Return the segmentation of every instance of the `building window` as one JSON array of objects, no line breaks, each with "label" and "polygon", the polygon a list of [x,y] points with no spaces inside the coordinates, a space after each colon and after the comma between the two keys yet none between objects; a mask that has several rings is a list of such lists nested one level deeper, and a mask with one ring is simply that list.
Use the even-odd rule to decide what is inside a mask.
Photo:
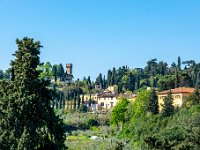
[{"label": "building window", "polygon": [[102,102],[101,101],[100,106],[104,106],[104,102]]}]

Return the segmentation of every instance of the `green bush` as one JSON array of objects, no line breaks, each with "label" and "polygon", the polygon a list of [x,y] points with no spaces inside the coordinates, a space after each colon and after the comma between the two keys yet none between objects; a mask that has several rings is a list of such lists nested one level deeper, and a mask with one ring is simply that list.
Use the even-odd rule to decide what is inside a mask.
[{"label": "green bush", "polygon": [[93,126],[97,126],[98,124],[98,122],[94,119],[89,119],[87,124],[89,127]]}]

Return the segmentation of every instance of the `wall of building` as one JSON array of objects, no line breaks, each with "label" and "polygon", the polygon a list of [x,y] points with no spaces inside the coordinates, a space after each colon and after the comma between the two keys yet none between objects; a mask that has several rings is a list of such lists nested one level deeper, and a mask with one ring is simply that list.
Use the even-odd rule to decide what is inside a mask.
[{"label": "wall of building", "polygon": [[[183,94],[181,93],[179,94],[172,94],[173,100],[173,106],[177,107],[178,105],[179,107],[182,106],[183,102]],[[167,94],[163,95],[158,95],[159,112],[160,111],[162,110],[162,104],[165,102],[163,100],[165,99],[163,98],[167,96]]]},{"label": "wall of building", "polygon": [[110,109],[116,105],[117,103],[117,97],[99,97],[98,100],[98,106],[99,106],[105,109]]}]

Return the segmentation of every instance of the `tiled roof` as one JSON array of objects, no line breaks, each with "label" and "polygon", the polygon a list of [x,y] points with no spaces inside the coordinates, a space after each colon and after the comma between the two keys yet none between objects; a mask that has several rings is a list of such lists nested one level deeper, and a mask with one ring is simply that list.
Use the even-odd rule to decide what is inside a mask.
[{"label": "tiled roof", "polygon": [[[195,89],[194,88],[186,87],[178,87],[180,88],[171,89],[171,93],[173,94],[184,93],[193,93]],[[166,91],[159,92],[158,95],[168,94],[170,90],[166,90]]]},{"label": "tiled roof", "polygon": [[104,93],[100,93],[99,92],[98,97],[117,97],[118,95],[119,94],[108,92],[102,92]]}]

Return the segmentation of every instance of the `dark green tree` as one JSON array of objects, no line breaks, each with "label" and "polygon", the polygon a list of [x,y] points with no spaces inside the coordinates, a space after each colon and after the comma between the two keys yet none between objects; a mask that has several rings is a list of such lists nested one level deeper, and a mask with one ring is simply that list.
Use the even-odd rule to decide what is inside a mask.
[{"label": "dark green tree", "polygon": [[107,88],[107,83],[105,75],[104,74],[103,80],[103,84],[102,88],[105,89]]},{"label": "dark green tree", "polygon": [[114,67],[112,71],[111,81],[111,85],[115,85],[116,83],[116,68]]},{"label": "dark green tree", "polygon": [[0,70],[0,80],[4,78],[4,74],[3,70]]},{"label": "dark green tree", "polygon": [[112,71],[110,70],[108,70],[107,77],[107,82],[108,86],[111,86],[112,84]]},{"label": "dark green tree", "polygon": [[133,92],[135,89],[135,77],[131,71],[128,75],[127,80],[126,86],[127,90],[129,90]]},{"label": "dark green tree", "polygon": [[7,69],[4,73],[4,78],[7,79],[11,79],[11,68]]},{"label": "dark green tree", "polygon": [[171,91],[169,91],[169,92],[165,98],[164,99],[164,103],[160,106],[164,107],[162,108],[162,112],[160,113],[162,113],[162,117],[168,117],[172,115],[174,111],[173,100]]},{"label": "dark green tree", "polygon": [[158,114],[159,112],[158,99],[155,89],[152,89],[149,96],[149,100],[147,106],[147,111],[148,111],[154,114]]},{"label": "dark green tree", "polygon": [[39,64],[39,56],[41,47],[40,42],[36,42],[32,39],[26,37],[21,40],[17,39],[16,42],[18,49],[14,55],[16,57],[14,61],[11,62],[11,66],[13,71],[13,80],[7,83],[2,81],[0,84],[1,89],[0,94],[1,95],[0,112],[4,112],[0,117],[0,141],[1,149],[64,149],[64,130],[62,120],[57,116],[55,116],[54,112],[50,105],[52,98],[52,91],[47,88],[49,82],[44,80],[39,79],[39,74],[36,68]]},{"label": "dark green tree", "polygon": [[58,69],[58,65],[54,64],[56,65],[53,65],[52,71],[55,83],[57,81],[57,77],[58,75],[57,71]]},{"label": "dark green tree", "polygon": [[103,87],[103,83],[102,74],[100,73],[98,77],[97,76],[95,84],[97,84],[101,86],[102,87]]},{"label": "dark green tree", "polygon": [[73,103],[73,107],[74,111],[76,111],[77,99],[76,92],[74,92],[74,96],[73,101],[74,99]]},{"label": "dark green tree", "polygon": [[177,68],[179,72],[181,69],[181,59],[179,55],[178,57],[178,61]]},{"label": "dark green tree", "polygon": [[57,74],[60,79],[60,81],[64,81],[65,74],[64,69],[62,64],[59,64],[57,68]]},{"label": "dark green tree", "polygon": [[186,103],[190,102],[188,103],[191,105],[193,105],[200,104],[200,99],[199,90],[197,87],[194,91],[194,93],[190,95],[187,99]]},{"label": "dark green tree", "polygon": [[175,88],[178,88],[180,83],[179,78],[178,71],[176,69],[175,74]]},{"label": "dark green tree", "polygon": [[136,76],[135,88],[137,91],[140,87],[140,75],[138,73]]}]

